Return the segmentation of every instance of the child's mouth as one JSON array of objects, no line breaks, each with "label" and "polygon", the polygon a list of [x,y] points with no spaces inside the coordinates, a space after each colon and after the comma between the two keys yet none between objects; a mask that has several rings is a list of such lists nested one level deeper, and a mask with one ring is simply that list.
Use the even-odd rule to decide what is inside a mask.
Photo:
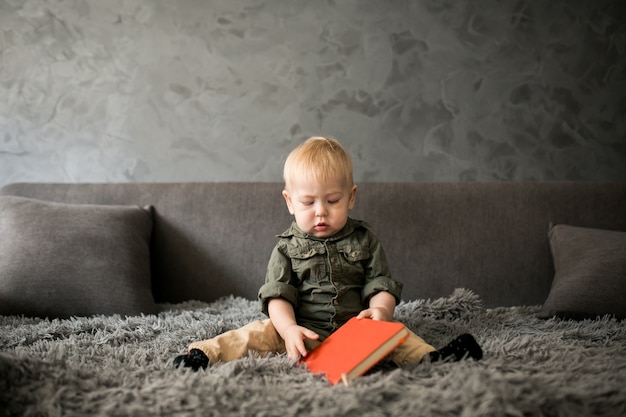
[{"label": "child's mouth", "polygon": [[314,228],[317,231],[325,231],[327,230],[329,226],[325,223],[319,223],[315,225]]}]

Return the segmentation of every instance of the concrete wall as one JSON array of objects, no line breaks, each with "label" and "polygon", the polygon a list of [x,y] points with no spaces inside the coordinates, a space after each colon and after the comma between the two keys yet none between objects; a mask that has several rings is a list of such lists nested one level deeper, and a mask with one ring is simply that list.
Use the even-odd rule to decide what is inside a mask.
[{"label": "concrete wall", "polygon": [[342,141],[354,157],[356,181],[593,180],[626,181],[626,15],[623,0],[479,0],[473,1],[371,0],[0,0],[0,185],[20,181],[102,182],[155,181],[281,181],[282,160],[297,143],[311,135],[331,135]]}]

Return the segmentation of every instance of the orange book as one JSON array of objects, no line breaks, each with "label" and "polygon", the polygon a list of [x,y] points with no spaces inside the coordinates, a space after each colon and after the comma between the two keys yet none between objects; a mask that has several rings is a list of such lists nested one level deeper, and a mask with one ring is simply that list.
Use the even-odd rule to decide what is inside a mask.
[{"label": "orange book", "polygon": [[356,317],[349,320],[303,358],[299,361],[305,364],[308,370],[314,373],[323,373],[333,386],[342,380],[347,386],[351,380],[362,375],[392,351],[400,344],[404,342],[409,332],[402,323],[381,321],[363,318],[358,320]]}]

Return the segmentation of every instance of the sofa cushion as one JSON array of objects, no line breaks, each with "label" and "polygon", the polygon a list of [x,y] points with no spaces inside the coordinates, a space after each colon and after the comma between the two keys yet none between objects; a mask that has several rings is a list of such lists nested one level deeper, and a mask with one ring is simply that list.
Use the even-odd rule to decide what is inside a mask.
[{"label": "sofa cushion", "polygon": [[152,230],[152,209],[133,206],[72,205],[12,196],[0,196],[0,314],[66,318],[70,316],[89,316],[99,314],[116,314],[131,315],[156,312],[151,289],[150,268],[150,241]]},{"label": "sofa cushion", "polygon": [[540,316],[545,318],[555,316],[574,319],[592,318],[601,315],[613,315],[620,318],[626,317],[626,232],[577,227],[566,225],[555,225],[549,229],[549,241],[554,262],[555,274],[549,294],[543,305]]}]

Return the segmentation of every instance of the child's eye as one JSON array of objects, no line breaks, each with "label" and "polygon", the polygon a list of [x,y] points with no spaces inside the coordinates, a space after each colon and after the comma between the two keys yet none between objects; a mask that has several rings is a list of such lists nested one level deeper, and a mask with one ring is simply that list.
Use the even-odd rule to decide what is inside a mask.
[{"label": "child's eye", "polygon": [[306,206],[310,206],[313,205],[313,201],[302,201],[301,203]]},{"label": "child's eye", "polygon": [[338,198],[337,200],[328,200],[328,203],[331,204],[335,204],[339,202]]}]

